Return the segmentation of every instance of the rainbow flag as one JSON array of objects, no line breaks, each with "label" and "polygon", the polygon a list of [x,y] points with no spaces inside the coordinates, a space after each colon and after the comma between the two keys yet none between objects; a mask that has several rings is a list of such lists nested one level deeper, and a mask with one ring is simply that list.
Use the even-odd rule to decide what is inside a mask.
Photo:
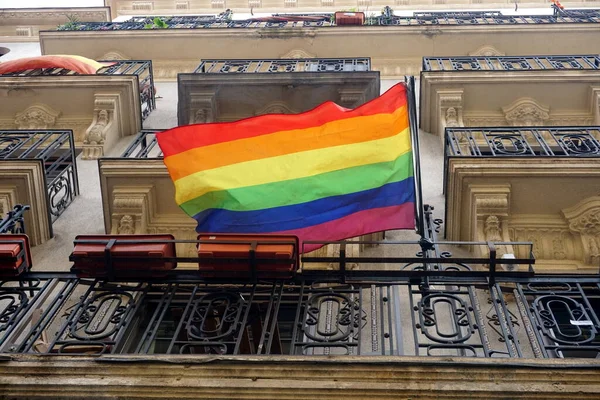
[{"label": "rainbow flag", "polygon": [[[406,89],[403,84],[398,84],[381,96],[353,110],[346,109],[328,101],[308,112],[292,115],[269,114],[229,123],[198,124],[179,127],[158,133],[157,138],[164,155],[164,162],[176,187],[176,201],[184,211],[198,221],[197,231],[204,233],[272,233],[297,235],[302,240],[334,241],[385,230],[414,228],[414,191],[412,155]],[[321,246],[306,246],[304,250],[309,251]]]}]

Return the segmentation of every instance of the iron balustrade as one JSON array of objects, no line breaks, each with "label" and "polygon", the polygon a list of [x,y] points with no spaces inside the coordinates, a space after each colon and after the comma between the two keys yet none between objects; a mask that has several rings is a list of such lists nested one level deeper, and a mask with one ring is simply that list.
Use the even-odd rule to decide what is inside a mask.
[{"label": "iron balustrade", "polygon": [[73,137],[73,132],[69,130],[50,130],[36,131],[18,130],[14,131],[8,130],[0,130],[0,160],[14,160],[31,159],[40,160],[44,169],[47,191],[48,212],[53,222],[61,215],[79,193],[79,187],[76,160],[76,152]]},{"label": "iron balustrade", "polygon": [[239,280],[231,277],[219,280],[202,279],[195,270],[173,271],[168,276],[152,279],[119,278],[117,282],[79,277],[67,272],[32,272],[0,282],[0,353],[99,355],[103,354],[268,355],[397,355],[538,358],[595,357],[600,353],[600,344],[596,336],[600,326],[600,275],[535,275],[531,269],[531,243],[513,244],[528,246],[530,257],[509,261],[528,268],[518,271],[496,271],[496,256],[493,243],[479,244],[488,247],[489,257],[454,258],[435,241],[442,221],[433,218],[431,207],[425,205],[426,231],[421,242],[405,242],[401,244],[407,254],[418,248],[416,254],[403,257],[363,257],[359,271],[343,268],[346,261],[343,246],[359,245],[355,242],[341,242],[340,257],[334,257],[338,270],[310,270],[306,264],[320,261],[316,257],[302,256],[303,270],[290,279]]},{"label": "iron balustrade", "polygon": [[443,57],[424,57],[423,60],[422,70],[427,72],[446,71],[519,71],[556,70],[600,70],[600,55],[555,55],[553,56],[493,56]]},{"label": "iron balustrade", "polygon": [[[96,31],[160,29],[194,29],[217,28],[270,28],[274,29],[285,28],[334,27],[335,23],[334,14],[274,14],[270,17],[254,18],[239,20],[232,19],[232,13],[228,11],[218,15],[200,16],[147,16],[135,17],[123,22],[83,22],[71,23],[58,27],[57,31]],[[441,26],[445,25],[452,26],[507,25],[596,23],[600,23],[600,9],[582,9],[580,10],[562,10],[552,15],[504,15],[499,11],[432,12],[424,12],[415,13],[411,16],[396,16],[391,13],[385,13],[379,16],[366,18],[365,25],[378,26],[425,26],[430,25]],[[156,18],[160,19],[162,28],[154,23]]]},{"label": "iron balustrade", "polygon": [[446,157],[458,156],[463,157],[562,157],[600,157],[600,127],[595,126],[587,127],[507,127],[479,128],[446,128],[445,149]]},{"label": "iron balustrade", "polygon": [[97,74],[102,75],[135,75],[138,79],[138,86],[140,93],[140,103],[142,120],[146,119],[152,111],[156,109],[156,89],[154,83],[152,60],[133,60],[117,61],[107,60],[102,62],[114,62],[114,65],[99,70]]},{"label": "iron balustrade", "polygon": [[121,158],[135,158],[139,159],[154,158],[162,158],[163,154],[159,146],[156,138],[156,134],[160,130],[143,130],[137,135],[125,151],[122,153]]},{"label": "iron balustrade", "polygon": [[[95,75],[108,75],[112,76],[117,75],[136,76],[138,80],[138,85],[140,96],[140,104],[142,120],[145,120],[152,111],[156,108],[155,95],[155,87],[153,77],[152,60],[100,60],[99,63],[114,63],[112,65],[99,69]],[[0,75],[0,77],[8,76],[13,77],[68,76],[83,75],[68,69],[62,68],[43,68],[39,69],[33,69],[18,71],[12,73]]]},{"label": "iron balustrade", "polygon": [[0,222],[0,234],[26,234],[25,228],[24,217],[24,212],[30,209],[30,205],[15,205],[12,210],[8,211],[6,215]]},{"label": "iron balustrade", "polygon": [[[494,281],[463,264],[467,259],[454,260],[435,251],[434,258],[419,253],[411,257],[412,264],[395,265],[388,259],[371,260],[387,264],[384,269],[353,271],[304,270],[292,280],[224,281],[201,279],[195,271],[179,271],[158,279],[120,279],[116,282],[79,277],[65,272],[28,273],[18,279],[0,281],[0,353],[59,354],[99,354],[270,355],[403,355],[469,357],[538,358],[597,357],[600,353],[600,342],[596,335],[600,327],[600,275],[537,275],[527,272],[498,272]],[[461,270],[433,268],[440,260],[460,266]],[[510,260],[525,264],[531,260]]]},{"label": "iron balustrade", "polygon": [[230,73],[273,73],[306,72],[346,72],[371,71],[371,63],[370,58],[337,58],[287,59],[237,59],[215,60],[202,60],[200,64],[193,73],[217,73],[221,74]]}]

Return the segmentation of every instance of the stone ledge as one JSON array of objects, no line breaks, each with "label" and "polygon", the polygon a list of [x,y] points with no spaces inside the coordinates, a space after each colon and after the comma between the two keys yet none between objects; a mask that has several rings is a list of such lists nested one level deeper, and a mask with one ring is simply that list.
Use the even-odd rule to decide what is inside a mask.
[{"label": "stone ledge", "polygon": [[0,389],[6,398],[115,398],[216,398],[304,399],[308,398],[353,399],[377,398],[382,399],[415,398],[456,399],[474,398],[489,399],[525,398],[530,399],[587,399],[600,395],[600,367],[595,360],[579,359],[544,360],[538,359],[473,359],[405,357],[381,356],[377,357],[223,356],[129,356],[69,357],[22,355],[0,356]]}]

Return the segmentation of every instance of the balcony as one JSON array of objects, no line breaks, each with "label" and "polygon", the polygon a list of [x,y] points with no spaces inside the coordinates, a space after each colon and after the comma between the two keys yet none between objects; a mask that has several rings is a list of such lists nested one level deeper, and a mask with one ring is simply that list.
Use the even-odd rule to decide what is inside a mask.
[{"label": "balcony", "polygon": [[143,120],[155,109],[155,93],[151,61],[117,61],[114,65],[101,69],[94,75],[82,75],[60,68],[26,70],[0,76],[0,87],[10,99],[0,111],[0,127],[4,129],[73,129],[76,147],[83,149],[83,158],[97,158],[124,136],[136,134],[141,130]]},{"label": "balcony", "polygon": [[379,72],[370,71],[370,58],[346,58],[342,59],[305,59],[271,60],[254,59],[240,60],[203,60],[192,74],[178,74],[178,119],[179,125],[195,123],[233,121],[253,116],[271,113],[291,114],[307,111],[326,101],[333,101],[345,107],[354,108],[378,96],[380,91]]},{"label": "balcony", "polygon": [[[596,126],[583,127],[446,128],[445,155],[446,236],[450,240],[488,240],[495,239],[533,242],[538,270],[583,272],[597,270],[600,265],[600,245],[597,234],[599,227],[595,217],[600,209],[600,181],[598,171],[600,163],[600,128]],[[506,246],[499,251],[507,257],[523,255],[516,250]]]},{"label": "balcony", "polygon": [[[64,54],[66,50],[92,58],[102,58],[118,48],[122,59],[148,58],[152,60],[158,80],[174,80],[179,72],[192,72],[197,68],[197,59],[229,59],[232,54],[241,59],[261,58],[265,59],[334,57],[358,57],[367,53],[372,59],[372,67],[387,78],[395,78],[405,75],[413,75],[420,71],[423,56],[509,55],[514,56],[536,54],[593,54],[599,52],[595,39],[600,28],[599,10],[575,10],[554,15],[508,16],[498,12],[444,12],[416,13],[410,17],[387,15],[367,19],[365,26],[335,26],[330,13],[297,15],[275,14],[271,17],[236,20],[227,13],[205,16],[159,17],[166,29],[153,28],[154,17],[133,17],[128,22],[84,23],[62,30],[41,32],[40,39],[43,54]],[[153,46],[149,47],[141,44],[152,37]],[[394,41],[399,35],[406,40]]]},{"label": "balcony", "polygon": [[421,75],[421,129],[443,138],[444,128],[492,126],[533,126],[554,125],[558,126],[591,125],[600,123],[600,115],[598,111],[600,68],[600,58],[596,55],[570,55],[566,56],[488,57],[455,57],[447,58],[427,57],[423,58],[423,71]]},{"label": "balcony", "polygon": [[41,244],[53,236],[52,224],[72,202],[79,193],[75,149],[72,131],[0,131],[0,183],[0,200],[5,210],[11,209],[19,204],[30,204],[30,211],[24,216],[33,245]]},{"label": "balcony", "polygon": [[[26,233],[25,230],[24,213],[31,208],[27,205],[23,205],[17,204],[10,210],[6,211],[6,215],[0,222],[0,234],[22,234]],[[4,207],[4,203],[2,206],[3,207],[2,211],[5,211]]]},{"label": "balcony", "polygon": [[71,8],[17,8],[3,9],[2,16],[0,19],[0,41],[5,42],[38,41],[39,30],[55,29],[57,25],[69,23],[69,17],[72,21],[85,22],[106,22],[111,20],[110,11],[110,7],[73,7]]}]

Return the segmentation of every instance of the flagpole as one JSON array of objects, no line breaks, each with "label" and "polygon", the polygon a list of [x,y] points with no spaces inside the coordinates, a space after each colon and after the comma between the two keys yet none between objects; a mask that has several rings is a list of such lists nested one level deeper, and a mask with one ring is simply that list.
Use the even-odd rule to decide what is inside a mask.
[{"label": "flagpole", "polygon": [[417,233],[421,236],[421,240],[425,239],[425,230],[422,186],[420,160],[419,135],[416,110],[415,80],[414,76],[405,76],[405,83],[407,90],[407,94],[409,118],[409,127],[411,136],[413,164],[413,176],[415,191],[415,207],[416,225]]}]

